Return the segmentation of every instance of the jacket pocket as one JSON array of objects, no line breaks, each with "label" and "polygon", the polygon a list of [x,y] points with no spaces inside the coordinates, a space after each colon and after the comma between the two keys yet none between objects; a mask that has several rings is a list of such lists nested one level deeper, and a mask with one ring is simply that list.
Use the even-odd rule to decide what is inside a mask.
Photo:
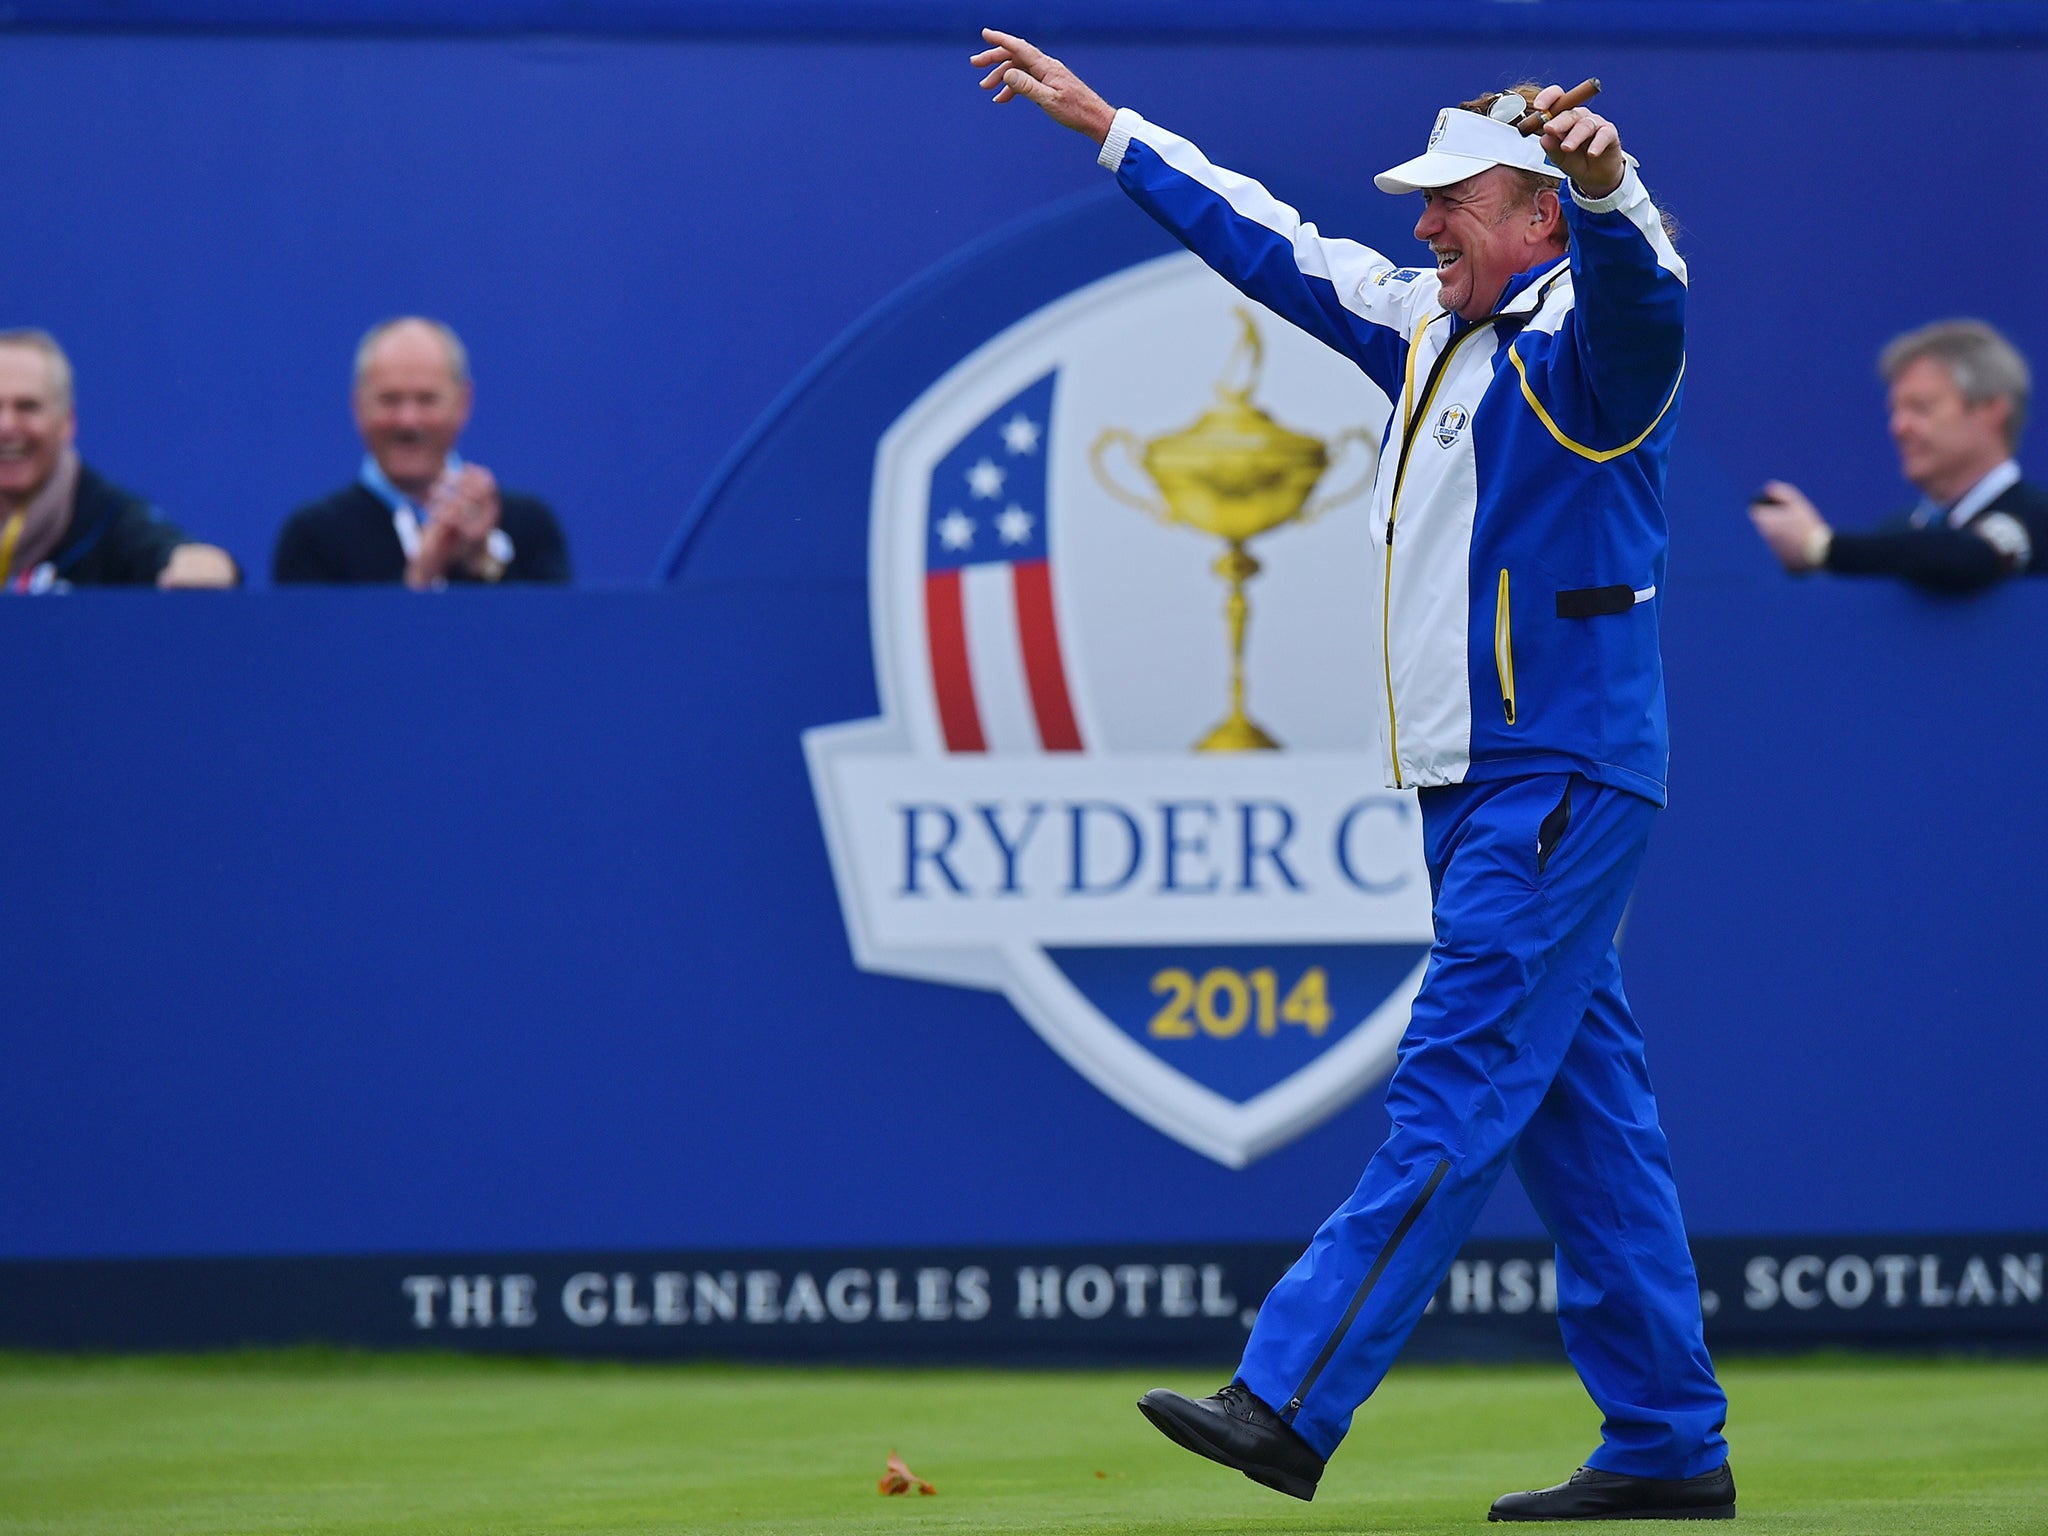
[{"label": "jacket pocket", "polygon": [[1509,571],[1503,567],[1499,574],[1495,631],[1495,653],[1505,722],[1511,725],[1516,722],[1517,711],[1514,675],[1510,598]]},{"label": "jacket pocket", "polygon": [[1571,796],[1574,779],[1567,775],[1563,793],[1556,807],[1546,815],[1539,827],[1537,837],[1537,872],[1541,877],[1571,823]]},{"label": "jacket pocket", "polygon": [[1625,583],[1601,587],[1566,590],[1556,593],[1556,615],[1562,619],[1584,619],[1630,613],[1636,605],[1648,601],[1657,594],[1654,584],[1638,591]]}]

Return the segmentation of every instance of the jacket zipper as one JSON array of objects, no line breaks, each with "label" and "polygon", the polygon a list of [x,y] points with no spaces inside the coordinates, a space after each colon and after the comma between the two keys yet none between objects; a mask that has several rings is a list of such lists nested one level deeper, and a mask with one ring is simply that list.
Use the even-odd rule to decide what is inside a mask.
[{"label": "jacket zipper", "polygon": [[[1382,617],[1383,627],[1382,646],[1389,716],[1389,744],[1396,788],[1405,787],[1399,760],[1398,729],[1391,669],[1391,576],[1394,539],[1399,500],[1409,456],[1420,422],[1424,419],[1449,362],[1459,347],[1482,329],[1489,329],[1499,316],[1489,316],[1450,340],[1431,368],[1421,398],[1405,421],[1386,529]],[[1407,395],[1412,401],[1414,349],[1427,329],[1427,322],[1410,347]]]},{"label": "jacket zipper", "polygon": [[1505,720],[1510,726],[1516,722],[1516,696],[1514,679],[1508,568],[1502,568],[1499,576],[1495,633],[1495,646]]},{"label": "jacket zipper", "polygon": [[1291,1398],[1279,1411],[1279,1416],[1288,1423],[1294,1423],[1307,1397],[1330,1362],[1382,1275],[1449,1171],[1449,1159],[1440,1159],[1434,1166],[1421,1191],[1399,1222],[1355,1291],[1346,1310],[1297,1386]]}]

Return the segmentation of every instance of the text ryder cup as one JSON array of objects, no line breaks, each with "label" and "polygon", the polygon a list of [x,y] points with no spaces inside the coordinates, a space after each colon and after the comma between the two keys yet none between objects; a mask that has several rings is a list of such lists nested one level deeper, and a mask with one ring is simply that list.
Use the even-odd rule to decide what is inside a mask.
[{"label": "text ryder cup", "polygon": [[[993,1276],[985,1267],[847,1268],[819,1279],[807,1270],[788,1275],[773,1269],[640,1273],[585,1271],[568,1277],[556,1295],[564,1319],[579,1327],[935,1323],[975,1323],[989,1317],[995,1305]],[[1127,1318],[1210,1319],[1241,1316],[1242,1308],[1226,1284],[1224,1267],[1214,1264],[1082,1264],[1063,1272],[1058,1266],[1019,1266],[1008,1301],[1016,1318],[1099,1320],[1114,1313]],[[532,1274],[408,1275],[401,1282],[415,1329],[529,1327],[539,1323],[539,1281]]]},{"label": "text ryder cup", "polygon": [[[1287,803],[1271,799],[1208,800],[1164,799],[1142,807],[1102,800],[1010,804],[986,802],[957,806],[929,802],[899,803],[901,863],[897,896],[1029,894],[1032,869],[1069,895],[1102,895],[1123,891],[1149,866],[1159,892],[1197,894],[1310,889],[1297,843],[1298,819]],[[1336,819],[1329,864],[1350,886],[1372,896],[1400,890],[1414,877],[1410,867],[1364,847],[1377,822],[1405,820],[1412,812],[1405,802],[1378,795],[1354,802]]]}]

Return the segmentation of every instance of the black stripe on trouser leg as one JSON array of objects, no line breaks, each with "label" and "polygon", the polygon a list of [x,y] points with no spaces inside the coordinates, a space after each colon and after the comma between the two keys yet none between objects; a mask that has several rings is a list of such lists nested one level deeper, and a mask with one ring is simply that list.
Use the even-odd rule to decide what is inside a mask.
[{"label": "black stripe on trouser leg", "polygon": [[1328,1364],[1400,1245],[1417,1221],[1448,1171],[1448,1159],[1440,1159],[1418,1196],[1400,1221],[1383,1249],[1361,1282],[1337,1327],[1331,1334],[1281,1413],[1281,1418],[1291,1421],[1298,1413],[1306,1397]]}]

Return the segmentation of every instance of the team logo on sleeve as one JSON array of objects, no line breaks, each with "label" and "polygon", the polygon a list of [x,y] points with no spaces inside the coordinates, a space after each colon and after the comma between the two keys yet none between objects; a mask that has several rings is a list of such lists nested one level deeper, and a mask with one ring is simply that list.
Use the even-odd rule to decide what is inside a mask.
[{"label": "team logo on sleeve", "polygon": [[1242,1166],[1318,1125],[1390,1071],[1432,936],[1414,797],[1383,789],[1369,670],[1377,568],[1364,508],[1388,401],[1346,361],[1234,294],[1186,254],[1134,266],[1070,293],[993,337],[934,381],[876,444],[870,517],[868,586],[881,716],[806,732],[805,749],[856,963],[869,970],[1003,992],[1052,1048],[1111,1098],[1166,1134],[1229,1166]]}]

